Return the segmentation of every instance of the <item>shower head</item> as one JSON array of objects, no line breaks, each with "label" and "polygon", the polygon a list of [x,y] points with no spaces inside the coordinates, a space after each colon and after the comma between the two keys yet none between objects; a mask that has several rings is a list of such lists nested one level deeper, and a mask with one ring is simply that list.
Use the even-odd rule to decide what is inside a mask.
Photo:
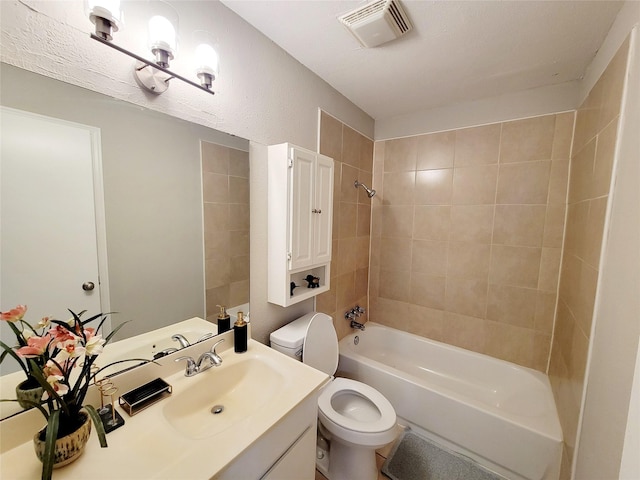
[{"label": "shower head", "polygon": [[359,182],[356,180],[354,183],[354,187],[357,188],[360,186],[366,191],[368,197],[371,198],[376,194],[376,191],[373,189],[371,189],[364,184]]}]

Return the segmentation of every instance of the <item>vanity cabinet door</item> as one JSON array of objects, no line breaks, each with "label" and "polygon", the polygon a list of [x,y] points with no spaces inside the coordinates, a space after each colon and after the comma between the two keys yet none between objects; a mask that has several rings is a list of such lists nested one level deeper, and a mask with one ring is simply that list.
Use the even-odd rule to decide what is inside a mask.
[{"label": "vanity cabinet door", "polygon": [[316,431],[309,427],[283,455],[278,460],[262,478],[261,480],[301,480],[306,479],[313,480],[315,473],[315,461]]}]

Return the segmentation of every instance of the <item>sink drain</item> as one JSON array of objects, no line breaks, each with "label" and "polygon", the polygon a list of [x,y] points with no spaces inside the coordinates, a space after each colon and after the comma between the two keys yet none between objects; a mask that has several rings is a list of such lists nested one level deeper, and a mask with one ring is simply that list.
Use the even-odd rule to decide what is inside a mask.
[{"label": "sink drain", "polygon": [[214,405],[211,409],[211,413],[215,414],[219,414],[223,412],[224,410],[224,406],[222,405]]}]

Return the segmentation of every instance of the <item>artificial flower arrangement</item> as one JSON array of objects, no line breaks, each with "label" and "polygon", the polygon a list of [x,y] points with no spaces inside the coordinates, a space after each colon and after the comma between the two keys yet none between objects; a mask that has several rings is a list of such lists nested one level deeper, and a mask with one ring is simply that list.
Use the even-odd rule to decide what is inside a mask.
[{"label": "artificial flower arrangement", "polygon": [[[47,421],[44,440],[44,452],[41,459],[43,463],[42,479],[50,479],[55,461],[55,441],[76,430],[87,421],[86,411],[96,428],[101,447],[107,446],[104,428],[100,418],[94,407],[84,403],[85,397],[92,382],[100,371],[108,366],[132,360],[121,360],[105,365],[98,369],[94,362],[105,346],[124,324],[119,325],[104,340],[99,332],[108,315],[100,313],[85,320],[81,319],[85,311],[78,313],[68,310],[73,317],[67,321],[60,321],[45,317],[34,326],[24,319],[27,309],[26,305],[19,305],[12,310],[0,313],[0,320],[7,322],[16,337],[18,345],[12,348],[0,341],[0,345],[4,351],[0,357],[0,363],[8,356],[13,357],[21,366],[30,382],[35,382],[42,387],[44,394],[40,402],[27,402],[42,413]],[[88,323],[100,319],[97,328],[87,327]]]}]

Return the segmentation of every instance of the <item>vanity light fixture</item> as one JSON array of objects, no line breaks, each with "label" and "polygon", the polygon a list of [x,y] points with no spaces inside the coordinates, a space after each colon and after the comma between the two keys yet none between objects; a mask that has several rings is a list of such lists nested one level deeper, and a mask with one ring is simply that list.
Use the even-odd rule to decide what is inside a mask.
[{"label": "vanity light fixture", "polygon": [[[122,25],[122,17],[119,0],[85,0],[85,8],[90,20],[95,26],[95,33],[90,34],[91,38],[120,52],[136,60],[134,75],[137,83],[144,89],[155,94],[161,94],[168,89],[170,80],[175,78],[211,94],[216,94],[211,88],[213,82],[218,74],[218,58],[216,53],[210,45],[200,44],[196,50],[197,66],[196,73],[201,83],[196,83],[176,73],[169,70],[170,61],[174,59],[177,51],[177,13],[173,9],[173,16],[168,9],[169,15],[153,15],[149,21],[149,47],[155,58],[150,60],[144,58],[111,42],[112,38],[112,32],[117,32]],[[172,9],[169,4],[161,2],[167,7]],[[203,53],[205,60],[198,59]],[[171,21],[167,16],[172,16]]]},{"label": "vanity light fixture", "polygon": [[204,43],[197,45],[195,53],[196,61],[196,73],[200,81],[202,86],[208,89],[211,88],[213,82],[218,75],[218,57],[216,52],[211,45]]},{"label": "vanity light fixture", "polygon": [[122,21],[122,14],[120,8],[120,0],[86,0],[85,5],[86,12],[90,20],[95,26],[96,36],[106,41],[112,40],[112,32],[118,31]]}]

